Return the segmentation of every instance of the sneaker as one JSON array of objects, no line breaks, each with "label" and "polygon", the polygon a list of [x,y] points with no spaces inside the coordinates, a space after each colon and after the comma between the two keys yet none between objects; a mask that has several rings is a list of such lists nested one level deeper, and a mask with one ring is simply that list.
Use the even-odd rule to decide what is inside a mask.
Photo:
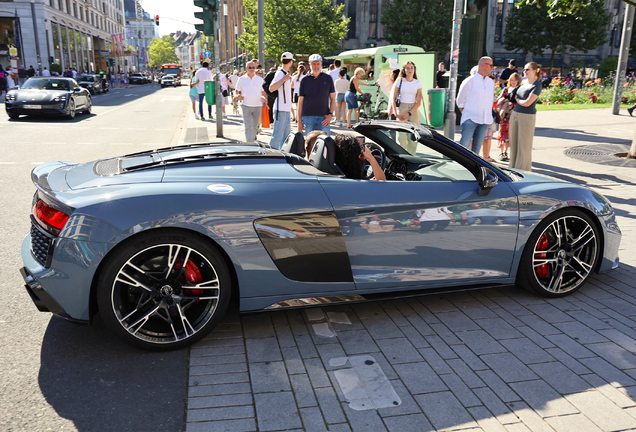
[{"label": "sneaker", "polygon": [[511,161],[510,160],[507,153],[504,152],[503,154],[504,158],[503,157],[502,161],[507,162]]},{"label": "sneaker", "polygon": [[223,118],[226,119],[228,118],[227,114],[223,114]]},{"label": "sneaker", "polygon": [[634,116],[633,115],[634,108],[632,107],[633,108],[628,108],[627,110],[630,116]]},{"label": "sneaker", "polygon": [[199,120],[200,119],[199,115],[195,113],[195,119]]},{"label": "sneaker", "polygon": [[498,160],[503,161],[504,161],[505,155],[503,152],[498,156]]}]

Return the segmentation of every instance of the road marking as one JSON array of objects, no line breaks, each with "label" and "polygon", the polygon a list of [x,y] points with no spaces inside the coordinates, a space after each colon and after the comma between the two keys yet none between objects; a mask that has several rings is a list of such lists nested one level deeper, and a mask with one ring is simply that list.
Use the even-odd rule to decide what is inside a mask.
[{"label": "road marking", "polygon": [[127,94],[123,96],[127,97],[130,96],[134,96],[134,94]]},{"label": "road marking", "polygon": [[16,164],[16,162],[0,162],[0,165],[9,165]]},{"label": "road marking", "polygon": [[331,338],[337,335],[330,329],[329,323],[316,323],[318,324],[313,324],[312,326],[316,334],[316,335]]},{"label": "road marking", "polygon": [[127,128],[127,130],[146,130],[146,128]]},{"label": "road marking", "polygon": [[402,402],[400,398],[396,393],[392,385],[375,359],[375,358],[369,355],[360,355],[341,358],[332,358],[329,362],[331,367],[345,366],[347,361],[351,364],[351,368],[334,370],[334,374],[344,396],[349,403],[350,408],[356,411],[395,407],[399,406]]},{"label": "road marking", "polygon": [[120,128],[114,128],[104,127],[99,128],[102,130],[117,130]]},{"label": "road marking", "polygon": [[344,324],[351,325],[351,322],[346,313],[342,312],[328,312],[327,314],[329,322],[339,324]]},{"label": "road marking", "polygon": [[80,142],[76,143],[76,145],[97,145],[100,143],[88,142]]},{"label": "road marking", "polygon": [[305,310],[307,317],[310,321],[318,321],[324,319],[324,314],[320,308],[310,308]]}]

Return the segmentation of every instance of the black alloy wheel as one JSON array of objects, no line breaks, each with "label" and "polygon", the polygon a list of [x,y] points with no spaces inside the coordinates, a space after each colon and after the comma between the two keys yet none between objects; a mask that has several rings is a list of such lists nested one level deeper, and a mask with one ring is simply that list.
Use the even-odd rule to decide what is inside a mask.
[{"label": "black alloy wheel", "polygon": [[537,228],[530,237],[522,255],[517,281],[519,285],[531,288],[540,294],[547,297],[561,297],[573,293],[582,286],[595,269],[600,252],[600,241],[597,227],[591,217],[579,210],[569,209],[547,217]]},{"label": "black alloy wheel", "polygon": [[98,277],[97,300],[101,314],[107,327],[127,343],[138,348],[152,350],[168,350],[181,348],[201,339],[209,333],[223,317],[228,306],[231,292],[231,279],[225,261],[216,248],[197,235],[178,230],[153,230],[136,236],[112,253]]}]

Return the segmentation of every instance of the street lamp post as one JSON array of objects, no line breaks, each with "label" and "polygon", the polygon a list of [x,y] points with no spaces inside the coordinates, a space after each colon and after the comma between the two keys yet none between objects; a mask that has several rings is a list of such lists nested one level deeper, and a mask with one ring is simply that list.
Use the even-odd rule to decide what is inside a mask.
[{"label": "street lamp post", "polygon": [[235,69],[238,69],[238,25],[236,24],[234,25],[235,43]]},{"label": "street lamp post", "polygon": [[225,40],[226,50],[225,59],[226,71],[227,73],[227,69],[229,62],[228,63],[229,57],[229,46],[228,25],[228,8],[227,1],[225,1],[223,5],[224,16],[225,24],[224,22],[225,30],[224,34]]}]

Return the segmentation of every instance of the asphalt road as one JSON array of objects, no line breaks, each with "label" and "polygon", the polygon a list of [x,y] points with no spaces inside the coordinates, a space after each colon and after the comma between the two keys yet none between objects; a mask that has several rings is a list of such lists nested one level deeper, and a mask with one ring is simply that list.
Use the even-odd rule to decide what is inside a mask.
[{"label": "asphalt road", "polygon": [[186,86],[162,89],[155,83],[112,90],[107,94],[93,96],[93,114],[78,114],[74,120],[44,117],[23,117],[16,121],[9,121],[4,109],[0,109],[0,219],[4,221],[0,244],[0,425],[1,431],[124,431],[177,431],[183,428],[188,364],[188,350],[166,353],[148,353],[131,348],[114,338],[98,318],[91,327],[72,324],[38,311],[25,291],[19,271],[21,264],[20,245],[29,228],[30,206],[35,189],[30,179],[30,171],[39,163],[56,160],[81,162],[177,144],[185,114],[190,105]]}]

